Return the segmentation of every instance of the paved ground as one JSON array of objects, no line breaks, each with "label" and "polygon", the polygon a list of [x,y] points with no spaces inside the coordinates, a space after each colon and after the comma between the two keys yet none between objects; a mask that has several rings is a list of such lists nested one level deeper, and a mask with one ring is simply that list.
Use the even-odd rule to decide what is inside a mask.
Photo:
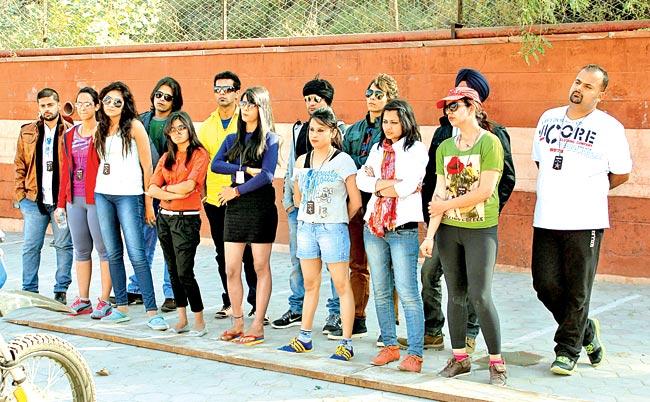
[{"label": "paved ground", "polygon": [[[650,331],[650,286],[625,285],[600,282],[596,284],[592,300],[592,313],[600,319],[608,354],[604,363],[597,369],[590,367],[585,356],[580,361],[578,374],[568,378],[554,376],[547,370],[552,359],[554,324],[550,315],[535,298],[529,274],[497,273],[494,280],[495,299],[501,318],[504,349],[509,358],[509,385],[518,389],[598,401],[622,400],[646,400],[650,392],[650,341],[647,335]],[[133,400],[164,401],[183,395],[187,401],[211,399],[215,394],[226,395],[228,400],[407,400],[404,396],[220,363],[72,336],[63,336],[80,347],[94,371],[106,367],[111,373],[110,377],[96,377],[98,393],[101,401],[120,401],[128,397]],[[212,320],[212,315],[220,306],[220,287],[211,247],[201,246],[197,258],[197,277],[202,289],[209,320],[210,337],[214,337],[226,326],[227,322]],[[280,315],[287,309],[288,283],[288,255],[276,251],[272,259],[274,289],[270,309],[272,319]],[[20,234],[9,234],[5,250],[10,271],[6,289],[20,289]],[[357,352],[356,361],[367,361],[375,351],[373,344],[378,333],[372,299],[368,311],[369,337],[355,342]],[[50,296],[54,269],[53,249],[44,248],[41,272],[41,293]],[[449,348],[444,352],[426,352],[424,371],[434,372],[442,366],[449,353]],[[487,373],[483,366],[475,363],[473,375],[463,377],[462,381],[487,382]],[[23,327],[0,322],[0,330],[5,337],[31,331]],[[277,330],[268,328],[274,338],[267,343],[280,342],[294,335],[297,329]],[[335,345],[319,336],[315,340],[317,352],[326,356]],[[159,283],[162,276],[161,254],[157,253],[153,278]],[[323,303],[317,315],[316,323],[322,323],[326,314]],[[479,337],[477,359],[485,354],[483,341]],[[97,276],[93,281],[92,295],[97,295],[99,283]],[[320,297],[327,297],[329,290],[325,282]],[[68,297],[77,293],[74,281]],[[175,315],[171,313],[166,316],[173,322]],[[156,293],[163,299],[159,285]],[[398,332],[405,333],[403,324]]]}]

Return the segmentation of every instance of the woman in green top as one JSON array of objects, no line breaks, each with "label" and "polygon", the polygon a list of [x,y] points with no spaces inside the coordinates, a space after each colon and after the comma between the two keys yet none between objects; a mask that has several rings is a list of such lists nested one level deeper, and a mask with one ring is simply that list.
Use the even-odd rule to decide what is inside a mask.
[{"label": "woman in green top", "polygon": [[436,166],[437,182],[433,198],[429,205],[430,221],[426,237],[421,245],[421,251],[427,258],[431,256],[435,234],[448,290],[448,319],[453,355],[439,375],[447,377],[452,377],[470,372],[471,362],[465,348],[465,340],[467,316],[466,300],[468,295],[476,310],[490,356],[490,384],[505,385],[506,369],[501,354],[500,325],[498,315],[492,300],[491,286],[498,245],[497,234],[499,200],[497,186],[503,167],[504,155],[502,146],[498,138],[491,132],[477,92],[469,87],[458,87],[451,90],[448,95],[437,103],[438,108],[442,108],[458,134],[444,141],[436,152]]}]

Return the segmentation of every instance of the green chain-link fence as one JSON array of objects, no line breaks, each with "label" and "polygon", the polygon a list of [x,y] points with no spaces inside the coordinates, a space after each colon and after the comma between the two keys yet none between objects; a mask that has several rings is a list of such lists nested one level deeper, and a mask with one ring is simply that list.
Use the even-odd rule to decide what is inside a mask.
[{"label": "green chain-link fence", "polygon": [[650,19],[650,1],[646,0],[379,0],[372,1],[352,0],[68,0],[0,0],[0,49],[11,50],[30,48],[65,47],[252,38],[285,37],[356,33],[410,31],[447,28],[456,23],[474,27],[481,27],[530,24]]}]

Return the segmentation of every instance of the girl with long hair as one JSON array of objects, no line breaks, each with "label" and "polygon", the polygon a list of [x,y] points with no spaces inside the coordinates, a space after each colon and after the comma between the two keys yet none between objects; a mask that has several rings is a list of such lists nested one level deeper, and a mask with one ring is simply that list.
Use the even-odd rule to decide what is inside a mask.
[{"label": "girl with long hair", "polygon": [[129,88],[123,82],[113,82],[101,90],[99,97],[102,105],[99,111],[99,122],[94,141],[99,159],[95,193],[95,198],[102,236],[107,250],[111,277],[113,284],[117,308],[101,320],[116,323],[130,320],[126,287],[126,276],[123,255],[122,232],[124,234],[127,251],[142,292],[146,312],[149,317],[147,325],[154,330],[167,330],[168,326],[163,317],[158,315],[151,273],[146,259],[143,232],[143,224],[154,225],[155,221],[152,199],[144,194],[144,188],[148,186],[152,172],[151,155],[148,136],[142,124],[136,118],[137,114],[133,97]]},{"label": "girl with long hair", "polygon": [[354,318],[354,299],[349,274],[350,242],[348,223],[361,206],[361,196],[355,181],[357,167],[352,158],[341,151],[341,135],[336,117],[330,107],[324,107],[312,112],[309,123],[309,140],[313,150],[298,158],[295,164],[294,179],[294,205],[298,205],[297,256],[300,260],[305,289],[300,334],[278,350],[296,353],[308,352],[312,350],[312,335],[313,319],[318,303],[323,263],[326,263],[341,303],[341,313],[343,337],[331,358],[346,361],[350,360],[354,355],[351,338]]},{"label": "girl with long hair", "polygon": [[449,119],[451,125],[458,128],[458,135],[442,142],[436,152],[436,168],[437,180],[433,198],[429,204],[430,222],[426,237],[419,248],[426,257],[431,257],[435,235],[448,291],[448,319],[453,355],[439,374],[445,377],[452,377],[471,372],[471,360],[466,350],[467,296],[474,307],[488,348],[490,383],[496,385],[506,385],[506,367],[501,355],[501,343],[499,318],[492,299],[491,287],[498,246],[497,233],[499,213],[499,201],[497,185],[503,169],[504,153],[500,140],[492,133],[478,94],[475,90],[467,87],[458,87],[449,91],[448,96],[438,101],[437,107],[442,109]]},{"label": "girl with long hair", "polygon": [[[194,259],[200,240],[200,220],[201,192],[206,178],[209,155],[200,143],[189,115],[181,110],[170,114],[163,131],[167,139],[167,151],[160,159],[151,179],[147,195],[161,200],[157,223],[158,235],[168,269],[176,303],[179,320],[173,330],[176,334],[188,332],[188,336],[204,336],[207,332],[203,316],[203,305],[200,290],[194,275]],[[194,315],[194,328],[190,331],[186,309],[188,302]]]},{"label": "girl with long hair", "polygon": [[427,148],[420,140],[420,133],[411,106],[404,100],[394,99],[387,103],[381,115],[381,137],[379,143],[373,147],[365,164],[358,170],[357,181],[360,190],[373,194],[368,204],[365,216],[364,242],[370,270],[376,310],[384,346],[372,361],[372,365],[384,365],[400,359],[400,351],[397,343],[393,294],[395,289],[402,305],[406,320],[408,343],[408,353],[398,366],[401,371],[421,372],[424,330],[423,304],[418,287],[419,280],[417,271],[418,249],[418,223],[423,221],[420,188],[428,160]]},{"label": "girl with long hair", "polygon": [[[64,137],[64,145],[57,205],[55,215],[58,222],[66,218],[71,234],[75,256],[79,294],[70,306],[77,315],[90,314],[92,319],[101,319],[110,313],[112,307],[108,301],[112,286],[106,249],[102,238],[95,204],[94,191],[98,165],[88,162],[97,159],[93,140],[97,127],[96,115],[100,107],[99,96],[93,88],[85,87],[79,90],[74,107],[82,122],[67,130]],[[94,309],[89,296],[89,292],[92,270],[92,256],[93,244],[99,255],[101,280],[101,295]]]},{"label": "girl with long hair", "polygon": [[[224,237],[228,290],[233,310],[233,325],[221,335],[221,340],[234,341],[248,345],[258,344],[264,341],[264,331],[263,326],[272,286],[270,267],[271,246],[275,239],[278,217],[275,202],[275,193],[272,183],[278,159],[278,136],[273,132],[274,128],[269,92],[264,87],[253,87],[246,90],[240,98],[240,116],[237,133],[226,137],[211,166],[212,172],[231,175],[232,183],[230,187],[224,187],[218,197],[222,205],[227,203],[225,215]],[[242,309],[242,298],[243,290],[241,276],[243,251],[247,243],[251,245],[257,279],[256,315],[250,327],[245,333]]]}]

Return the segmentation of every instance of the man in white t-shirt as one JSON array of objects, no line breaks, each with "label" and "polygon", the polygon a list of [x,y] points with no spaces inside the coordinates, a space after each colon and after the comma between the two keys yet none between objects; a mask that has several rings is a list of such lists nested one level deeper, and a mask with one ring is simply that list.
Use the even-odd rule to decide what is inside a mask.
[{"label": "man in white t-shirt", "polygon": [[546,111],[540,118],[533,141],[532,158],[538,166],[537,195],[534,217],[532,264],[533,285],[540,300],[553,315],[559,325],[554,337],[556,358],[551,367],[552,373],[569,376],[573,371],[583,346],[593,367],[599,365],[606,353],[600,338],[599,320],[588,318],[590,297],[597,267],[603,230],[609,227],[607,192],[628,180],[632,164],[623,125],[614,118],[597,108],[598,103],[602,100],[608,84],[608,74],[601,66],[589,64],[581,69],[569,91],[569,105]]}]

